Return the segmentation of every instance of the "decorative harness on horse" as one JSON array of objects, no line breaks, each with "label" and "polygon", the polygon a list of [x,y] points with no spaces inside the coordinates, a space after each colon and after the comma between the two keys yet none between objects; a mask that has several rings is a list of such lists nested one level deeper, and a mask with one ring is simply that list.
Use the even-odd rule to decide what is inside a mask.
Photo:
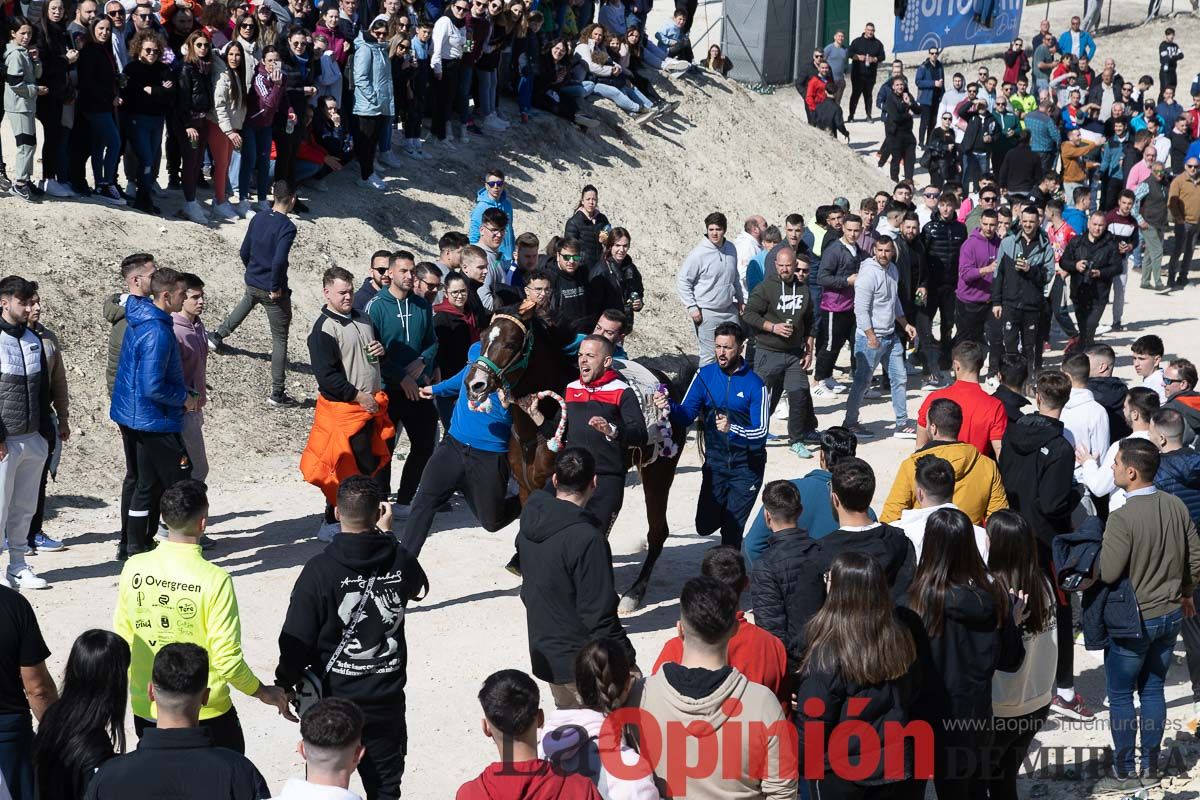
[{"label": "decorative harness on horse", "polygon": [[[524,339],[521,354],[506,365],[502,367],[482,353],[475,361],[475,365],[495,377],[500,384],[498,391],[505,395],[511,396],[511,385],[507,377],[509,373],[528,367],[532,354],[534,339],[531,327],[518,317],[507,314],[495,314],[492,319],[493,325],[497,319],[504,319],[513,323],[522,332]],[[547,444],[551,452],[556,452],[561,448],[566,423],[565,402],[561,396],[555,392],[547,390],[537,393],[538,400],[548,398],[556,402],[563,410],[554,436]],[[538,444],[536,439],[529,443],[522,442],[522,448],[529,451],[530,444],[534,450]],[[472,410],[487,410],[490,399],[476,406]]]},{"label": "decorative harness on horse", "polygon": [[513,371],[522,370],[528,366],[532,354],[534,339],[531,327],[518,317],[507,314],[495,314],[492,319],[492,324],[499,319],[504,319],[513,323],[523,334],[523,345],[521,354],[506,365],[501,367],[485,355],[481,353],[475,362],[476,366],[494,376],[501,385],[499,389],[506,394],[511,394],[511,386],[506,376]]}]

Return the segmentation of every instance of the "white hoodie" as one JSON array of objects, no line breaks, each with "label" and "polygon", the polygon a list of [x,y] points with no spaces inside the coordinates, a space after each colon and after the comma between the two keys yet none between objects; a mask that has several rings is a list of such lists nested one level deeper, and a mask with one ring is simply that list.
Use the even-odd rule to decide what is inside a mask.
[{"label": "white hoodie", "polygon": [[[1095,400],[1092,392],[1085,388],[1073,388],[1066,405],[1062,410],[1060,419],[1064,426],[1064,435],[1073,448],[1084,447],[1092,454],[1096,456],[1106,453],[1111,443],[1110,439],[1111,435],[1108,415],[1106,409]],[[1077,465],[1075,471],[1075,480],[1082,483],[1083,475],[1081,467]]]},{"label": "white hoodie", "polygon": [[[899,519],[889,524],[895,527],[901,529],[913,544],[917,563],[920,561],[927,519],[935,511],[945,508],[959,508],[952,502],[925,508],[915,508],[903,510]],[[986,564],[989,552],[989,541],[985,529],[977,525],[973,526],[978,551]]]}]

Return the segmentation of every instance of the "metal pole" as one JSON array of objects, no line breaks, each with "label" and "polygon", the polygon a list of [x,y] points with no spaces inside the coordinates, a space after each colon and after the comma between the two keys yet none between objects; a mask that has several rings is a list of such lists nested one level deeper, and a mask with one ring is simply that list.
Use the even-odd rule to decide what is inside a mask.
[{"label": "metal pole", "polygon": [[977,45],[973,45],[971,54],[970,59],[970,63],[974,63],[976,58]]}]

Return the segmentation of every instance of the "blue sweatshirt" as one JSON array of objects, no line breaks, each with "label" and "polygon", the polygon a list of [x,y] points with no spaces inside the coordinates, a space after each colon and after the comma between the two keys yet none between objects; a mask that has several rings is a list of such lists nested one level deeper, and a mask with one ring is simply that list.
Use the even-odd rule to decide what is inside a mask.
[{"label": "blue sweatshirt", "polygon": [[496,392],[489,396],[491,407],[487,412],[469,410],[467,395],[462,388],[467,373],[479,356],[481,349],[480,343],[476,342],[469,348],[467,363],[456,375],[431,387],[434,397],[449,397],[458,395],[451,422],[449,434],[462,444],[488,452],[502,453],[508,451],[512,422],[511,412],[501,404]]},{"label": "blue sweatshirt", "polygon": [[[722,454],[733,456],[764,453],[767,439],[769,403],[766,387],[760,377],[749,368],[743,358],[734,372],[727,375],[716,362],[703,366],[693,379],[681,403],[671,402],[671,420],[685,428],[699,416],[703,415],[705,429],[706,460],[711,460],[713,455]],[[729,417],[730,427],[728,433],[717,432],[715,419],[717,410]]]},{"label": "blue sweatshirt", "polygon": [[286,215],[275,211],[256,214],[250,222],[240,250],[241,259],[245,267],[245,284],[269,292],[277,291],[286,293],[288,289],[287,278],[290,250],[296,235],[296,226]]},{"label": "blue sweatshirt", "polygon": [[[830,496],[831,472],[821,469],[814,469],[802,478],[790,481],[801,492],[802,510],[796,526],[806,531],[812,540],[820,539],[838,528],[839,524],[833,512]],[[749,567],[767,551],[770,533],[760,503],[743,541],[743,551]],[[876,519],[875,511],[868,509],[872,520]]]}]

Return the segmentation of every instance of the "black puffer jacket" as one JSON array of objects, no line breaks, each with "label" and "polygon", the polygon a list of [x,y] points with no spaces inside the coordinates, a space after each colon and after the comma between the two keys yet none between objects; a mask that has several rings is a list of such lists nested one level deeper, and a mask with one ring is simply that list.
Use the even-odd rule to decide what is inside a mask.
[{"label": "black puffer jacket", "polygon": [[790,673],[797,670],[803,657],[805,646],[804,627],[823,604],[825,590],[822,570],[817,558],[820,544],[800,528],[770,532],[766,552],[755,562],[751,585],[751,593],[757,624],[783,641],[788,657],[788,669]]},{"label": "black puffer jacket", "polygon": [[207,114],[213,107],[214,88],[211,61],[205,66],[185,61],[181,69],[178,90],[176,94],[176,117],[179,124],[185,127],[191,127],[205,120]]},{"label": "black puffer jacket", "polygon": [[818,552],[815,557],[822,574],[829,570],[836,557],[843,552],[856,552],[872,555],[883,567],[894,602],[899,605],[905,602],[916,566],[915,548],[902,530],[886,524],[881,523],[866,530],[844,530],[839,528],[820,539]]},{"label": "black puffer jacket", "polygon": [[924,286],[930,290],[945,287],[953,288],[957,285],[960,250],[968,235],[966,226],[953,215],[949,221],[938,216],[931,219],[924,227],[921,234],[921,240],[927,256],[927,268]]},{"label": "black puffer jacket", "polygon": [[600,232],[610,228],[609,219],[601,212],[597,210],[595,220],[589,220],[581,208],[566,222],[564,237],[577,239],[581,245],[582,265],[593,265],[600,261],[603,256],[603,247],[599,240]]},{"label": "black puffer jacket", "polygon": [[1158,471],[1154,481],[1157,488],[1172,494],[1184,502],[1193,520],[1200,522],[1200,453],[1190,449],[1184,448],[1162,454]]}]

